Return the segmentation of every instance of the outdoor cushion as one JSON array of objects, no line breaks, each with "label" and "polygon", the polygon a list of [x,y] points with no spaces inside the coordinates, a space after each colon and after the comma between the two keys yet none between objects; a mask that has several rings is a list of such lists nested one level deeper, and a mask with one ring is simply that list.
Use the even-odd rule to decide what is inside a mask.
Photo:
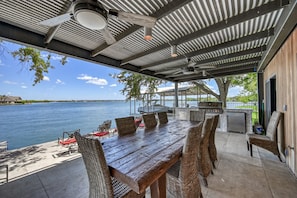
[{"label": "outdoor cushion", "polygon": [[76,139],[74,138],[70,138],[66,140],[61,140],[59,143],[63,145],[68,145],[74,143],[76,143]]},{"label": "outdoor cushion", "polygon": [[97,132],[92,135],[99,136],[101,136],[99,137],[107,135],[110,133],[106,131],[100,131],[102,132]]}]

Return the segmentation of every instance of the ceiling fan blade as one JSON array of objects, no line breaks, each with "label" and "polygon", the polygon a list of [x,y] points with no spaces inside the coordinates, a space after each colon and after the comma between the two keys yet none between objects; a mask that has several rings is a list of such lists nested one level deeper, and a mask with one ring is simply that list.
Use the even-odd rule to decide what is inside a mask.
[{"label": "ceiling fan blade", "polygon": [[176,72],[169,75],[167,75],[165,76],[169,78],[172,77],[176,77],[181,75],[183,73],[181,72]]},{"label": "ceiling fan blade", "polygon": [[149,28],[153,28],[155,24],[157,19],[154,17],[137,14],[120,11],[114,10],[109,10],[109,14],[112,16],[116,16],[119,20],[121,20],[134,24],[147,27]]},{"label": "ceiling fan blade", "polygon": [[101,33],[105,40],[108,45],[111,45],[116,42],[116,40],[109,30],[108,29],[106,26],[104,29],[100,30]]},{"label": "ceiling fan blade", "polygon": [[180,69],[179,71],[173,72],[172,75],[181,74],[182,72]]},{"label": "ceiling fan blade", "polygon": [[188,66],[191,67],[195,66],[197,64],[194,62],[189,62]]},{"label": "ceiling fan blade", "polygon": [[42,21],[37,24],[39,24],[44,26],[53,27],[65,22],[70,20],[72,16],[72,14],[70,13],[66,13],[61,15]]}]

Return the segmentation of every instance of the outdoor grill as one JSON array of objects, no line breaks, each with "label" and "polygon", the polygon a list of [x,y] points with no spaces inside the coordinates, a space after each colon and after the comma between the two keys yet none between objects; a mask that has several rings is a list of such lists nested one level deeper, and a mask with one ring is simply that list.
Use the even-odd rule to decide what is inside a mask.
[{"label": "outdoor grill", "polygon": [[221,113],[219,114],[223,113],[222,102],[199,102],[198,109],[201,110],[205,110],[206,113]]}]

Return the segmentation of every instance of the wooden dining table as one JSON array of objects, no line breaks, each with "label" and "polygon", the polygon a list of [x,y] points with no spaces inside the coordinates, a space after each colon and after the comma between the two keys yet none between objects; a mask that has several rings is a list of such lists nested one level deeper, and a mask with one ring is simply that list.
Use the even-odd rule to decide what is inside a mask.
[{"label": "wooden dining table", "polygon": [[152,129],[138,128],[135,134],[123,136],[115,136],[102,140],[102,143],[106,159],[112,176],[116,178],[120,181],[126,184],[134,191],[138,193],[145,192],[146,188],[150,187],[152,198],[157,197],[166,197],[166,172],[172,165],[178,161],[181,156],[184,139],[188,130],[190,127],[198,124],[198,122],[185,121],[179,120],[172,120],[166,124],[160,125]]}]

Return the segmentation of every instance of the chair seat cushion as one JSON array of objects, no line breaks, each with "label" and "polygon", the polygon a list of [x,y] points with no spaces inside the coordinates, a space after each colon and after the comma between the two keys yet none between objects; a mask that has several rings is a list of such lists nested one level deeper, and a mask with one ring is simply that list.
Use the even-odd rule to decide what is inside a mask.
[{"label": "chair seat cushion", "polygon": [[252,144],[263,147],[264,147],[265,149],[266,145],[271,145],[276,143],[272,141],[268,136],[255,134],[247,134],[247,141],[251,144]]},{"label": "chair seat cushion", "polygon": [[246,135],[246,139],[249,141],[253,139],[264,140],[270,140],[270,138],[268,136],[262,135],[251,133],[247,133]]},{"label": "chair seat cushion", "polygon": [[140,123],[138,127],[144,127],[145,126],[144,123]]},{"label": "chair seat cushion", "polygon": [[76,139],[74,138],[70,138],[66,140],[61,140],[59,143],[63,145],[68,145],[74,143],[76,143]]},{"label": "chair seat cushion", "polygon": [[109,132],[105,131],[99,131],[101,132],[96,132],[92,135],[96,136],[100,136],[98,137],[104,136],[109,134]]}]

